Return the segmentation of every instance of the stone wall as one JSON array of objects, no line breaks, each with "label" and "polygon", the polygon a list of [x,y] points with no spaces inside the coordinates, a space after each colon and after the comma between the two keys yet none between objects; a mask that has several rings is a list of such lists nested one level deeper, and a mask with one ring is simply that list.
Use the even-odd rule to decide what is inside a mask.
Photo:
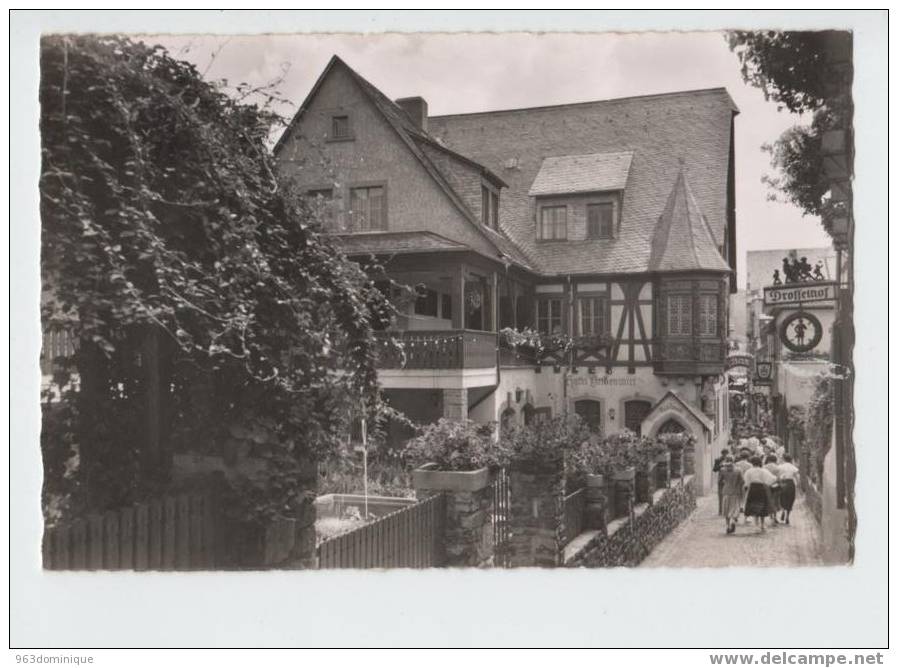
[{"label": "stone wall", "polygon": [[511,567],[553,567],[561,565],[564,525],[564,477],[562,472],[535,474],[512,470],[510,474],[511,495],[510,510],[510,521],[511,533],[509,551]]},{"label": "stone wall", "polygon": [[610,522],[606,532],[597,532],[572,553],[566,554],[565,567],[595,567],[636,566],[675,528],[696,508],[696,500],[694,478],[688,475],[684,481],[675,481],[670,489],[659,489],[654,493],[654,504],[639,504],[634,510],[634,519],[623,518]]}]

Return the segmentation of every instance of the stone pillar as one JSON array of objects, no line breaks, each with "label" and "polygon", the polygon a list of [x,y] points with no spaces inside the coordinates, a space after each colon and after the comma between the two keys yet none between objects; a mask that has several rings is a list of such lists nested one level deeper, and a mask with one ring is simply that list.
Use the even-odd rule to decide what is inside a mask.
[{"label": "stone pillar", "polygon": [[656,488],[668,488],[670,485],[670,452],[655,458],[655,482]]},{"label": "stone pillar", "polygon": [[682,456],[683,476],[695,474],[695,451],[696,447],[695,444],[686,444],[682,450]]},{"label": "stone pillar", "polygon": [[613,480],[614,488],[613,494],[614,500],[614,518],[623,518],[630,517],[632,513],[635,488],[635,468],[628,468],[620,471],[615,471]]},{"label": "stone pillar", "polygon": [[512,470],[510,474],[511,495],[510,530],[510,565],[514,567],[550,567],[561,566],[563,559],[564,490],[564,474],[560,468],[557,472],[545,473],[533,473]]},{"label": "stone pillar", "polygon": [[417,498],[422,499],[441,493],[446,496],[446,512],[444,528],[444,565],[458,567],[477,567],[490,565],[494,554],[492,522],[493,502],[493,489],[490,483],[489,469],[485,468],[474,471],[436,471],[433,465],[427,465],[413,471],[413,484]]},{"label": "stone pillar", "polygon": [[603,532],[607,531],[607,525],[611,518],[611,507],[607,495],[607,482],[604,475],[599,474],[586,475],[586,504],[584,516],[584,529],[589,530],[599,530]]},{"label": "stone pillar", "polygon": [[656,465],[654,461],[637,471],[635,482],[635,501],[638,503],[647,503],[651,504],[653,501],[653,494],[655,487],[655,471]]},{"label": "stone pillar", "polygon": [[462,421],[468,419],[468,391],[465,387],[460,389],[443,389],[443,417],[452,420]]}]

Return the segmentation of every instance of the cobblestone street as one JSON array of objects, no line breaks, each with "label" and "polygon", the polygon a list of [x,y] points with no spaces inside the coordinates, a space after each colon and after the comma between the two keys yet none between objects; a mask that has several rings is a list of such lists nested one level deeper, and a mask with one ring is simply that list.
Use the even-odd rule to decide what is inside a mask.
[{"label": "cobblestone street", "polygon": [[743,523],[741,519],[735,534],[726,535],[723,520],[717,513],[717,495],[711,494],[697,499],[697,509],[643,561],[640,567],[717,567],[736,566],[749,567],[816,566],[822,565],[816,521],[805,506],[803,495],[798,497],[788,525],[768,526],[766,533],[761,533],[756,525]]}]

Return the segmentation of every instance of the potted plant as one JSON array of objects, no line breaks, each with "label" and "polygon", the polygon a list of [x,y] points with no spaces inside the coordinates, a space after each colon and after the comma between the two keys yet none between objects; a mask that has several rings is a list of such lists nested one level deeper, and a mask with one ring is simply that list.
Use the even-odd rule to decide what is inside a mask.
[{"label": "potted plant", "polygon": [[409,441],[403,452],[404,459],[413,466],[412,477],[416,491],[434,491],[447,490],[473,492],[485,488],[490,483],[490,466],[496,463],[494,450],[489,431],[484,431],[484,426],[468,421],[455,421],[442,418],[435,423],[424,426],[418,436]]},{"label": "potted plant", "polygon": [[667,448],[670,456],[669,464],[670,478],[680,478],[683,474],[683,450],[685,441],[682,433],[675,434],[664,434],[659,437],[659,441]]},{"label": "potted plant", "polygon": [[535,474],[548,473],[561,473],[570,454],[579,448],[592,436],[578,416],[571,417],[564,415],[536,424],[513,427],[502,434],[497,447],[498,458],[501,463],[516,471]]},{"label": "potted plant", "polygon": [[622,432],[605,437],[604,443],[608,456],[612,477],[616,480],[631,480],[635,479],[636,468],[639,463],[639,455],[637,451],[635,434],[627,429]]}]

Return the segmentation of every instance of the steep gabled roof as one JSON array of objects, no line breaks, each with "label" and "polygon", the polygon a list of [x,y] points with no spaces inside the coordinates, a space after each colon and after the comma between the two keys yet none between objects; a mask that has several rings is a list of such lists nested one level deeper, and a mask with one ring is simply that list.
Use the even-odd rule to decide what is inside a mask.
[{"label": "steep gabled roof", "polygon": [[[727,228],[727,188],[732,118],[739,111],[724,88],[710,89],[552,106],[429,117],[428,133],[439,138],[443,144],[494,170],[508,183],[500,209],[500,226],[541,272],[549,275],[638,273],[649,271],[653,235],[669,196],[672,175],[676,174],[682,160],[691,177],[694,197],[705,216],[714,240],[722,244]],[[615,238],[544,242],[537,239],[530,190],[547,158],[619,153],[633,153],[624,191],[618,231]]]},{"label": "steep gabled roof", "polygon": [[685,411],[692,415],[703,427],[709,431],[713,431],[713,421],[707,416],[695,407],[678,396],[675,392],[668,390],[665,394],[652,408],[647,416],[647,418],[664,409],[666,404],[673,403],[680,407]]},{"label": "steep gabled roof", "polygon": [[659,218],[652,240],[649,267],[650,271],[678,271],[701,270],[728,271],[730,268],[720,253],[706,219],[700,209],[690,188],[684,169],[681,168],[678,174],[664,210]]},{"label": "steep gabled roof", "polygon": [[485,166],[447,147],[441,142],[418,127],[400,107],[338,57],[334,55],[316,82],[308,96],[275,146],[275,154],[279,151],[333,67],[343,67],[372,104],[376,108],[431,177],[468,222],[495,248],[499,254],[528,269],[532,269],[532,263],[527,260],[526,254],[516,247],[512,240],[483,226],[438,168],[422,149],[420,144],[425,143],[468,165],[476,168],[491,181],[502,188],[508,185]]}]

